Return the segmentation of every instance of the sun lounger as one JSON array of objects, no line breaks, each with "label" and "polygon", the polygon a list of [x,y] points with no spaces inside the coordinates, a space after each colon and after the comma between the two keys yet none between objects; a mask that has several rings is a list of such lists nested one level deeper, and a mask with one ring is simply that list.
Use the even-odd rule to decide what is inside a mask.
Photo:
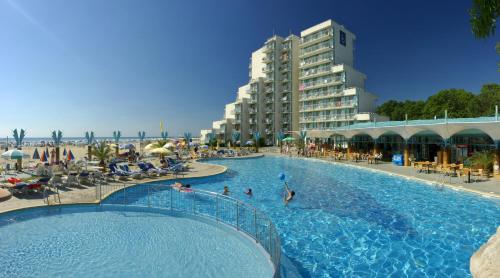
[{"label": "sun lounger", "polygon": [[140,171],[131,171],[128,165],[124,164],[119,166],[119,169],[123,171],[123,173],[125,173],[132,177],[136,179],[138,179],[142,178],[142,172]]},{"label": "sun lounger", "polygon": [[126,180],[129,176],[130,175],[126,173],[120,169],[119,169],[115,163],[110,163],[109,166],[110,171],[110,175],[114,177],[118,177],[121,180]]},{"label": "sun lounger", "polygon": [[153,169],[150,169],[144,162],[140,162],[137,164],[142,173],[145,174],[150,177],[154,176],[158,176],[159,174],[159,172]]}]

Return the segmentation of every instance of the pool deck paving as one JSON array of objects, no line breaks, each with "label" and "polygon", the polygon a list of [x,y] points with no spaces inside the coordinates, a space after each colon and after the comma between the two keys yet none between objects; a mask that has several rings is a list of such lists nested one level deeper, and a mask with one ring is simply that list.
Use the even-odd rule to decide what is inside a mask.
[{"label": "pool deck paving", "polygon": [[[152,178],[134,179],[129,179],[125,181],[121,181],[107,182],[106,185],[118,189],[129,186],[151,182],[162,181],[185,178],[193,178],[210,176],[223,173],[228,169],[224,166],[198,162],[196,161],[190,161],[188,171],[183,175],[175,176],[169,175]],[[93,185],[83,185],[78,187],[73,187],[59,190],[61,204],[90,203],[98,203],[96,196],[96,187]],[[13,210],[24,208],[42,206],[46,206],[42,193],[35,193],[33,194],[28,194],[13,196],[8,200],[0,202],[0,213]],[[53,193],[48,200],[52,204],[59,204],[59,202],[55,203],[54,200],[55,197]],[[111,190],[108,195],[113,192]]]}]

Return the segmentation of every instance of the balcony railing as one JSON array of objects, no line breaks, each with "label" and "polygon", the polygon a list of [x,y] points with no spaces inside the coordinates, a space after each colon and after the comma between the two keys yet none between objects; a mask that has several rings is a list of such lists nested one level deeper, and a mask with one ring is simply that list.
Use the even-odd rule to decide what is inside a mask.
[{"label": "balcony railing", "polygon": [[340,83],[344,81],[344,78],[339,76],[340,77],[336,77],[324,79],[320,81],[315,81],[311,82],[303,83],[299,86],[299,89],[303,90],[308,89],[318,88],[321,87],[326,86],[337,83]]},{"label": "balcony railing", "polygon": [[302,111],[324,110],[331,109],[340,109],[358,106],[356,101],[339,101],[337,102],[330,102],[321,104],[311,105],[304,105],[300,106],[299,110]]},{"label": "balcony railing", "polygon": [[327,91],[318,93],[312,93],[302,94],[300,101],[314,100],[319,99],[329,98],[342,96],[343,94],[343,90],[331,90]]},{"label": "balcony railing", "polygon": [[[254,239],[258,245],[259,243],[270,257],[275,270],[274,277],[280,277],[280,267],[281,247],[280,238],[277,230],[270,218],[265,214],[254,207],[239,200],[227,196],[212,192],[200,190],[182,191],[178,191],[167,185],[149,184],[145,184],[128,187],[122,184],[121,188],[114,188],[108,189],[106,185],[96,185],[96,197],[101,201],[101,205],[121,205],[140,208],[150,208],[166,210],[182,213],[208,219],[231,226],[237,231],[241,232]],[[115,192],[105,199],[102,191],[110,191],[111,189]]]},{"label": "balcony railing", "polygon": [[354,120],[354,118],[355,114],[340,114],[342,115],[322,116],[315,116],[305,117],[301,117],[299,121],[301,123],[323,122],[328,121],[339,121]]},{"label": "balcony railing", "polygon": [[333,31],[331,29],[327,29],[316,32],[315,34],[313,34],[309,35],[301,39],[301,47],[305,47],[309,45],[311,45],[320,41],[323,40],[331,38],[333,34]]}]

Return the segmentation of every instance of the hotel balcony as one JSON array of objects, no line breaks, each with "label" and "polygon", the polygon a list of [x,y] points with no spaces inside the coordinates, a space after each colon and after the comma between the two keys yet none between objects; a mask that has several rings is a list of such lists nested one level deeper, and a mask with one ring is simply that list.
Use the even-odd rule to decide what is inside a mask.
[{"label": "hotel balcony", "polygon": [[266,114],[270,114],[274,113],[273,109],[266,109],[265,113],[266,111]]},{"label": "hotel balcony", "polygon": [[254,119],[249,119],[248,122],[250,124],[256,124],[256,120]]},{"label": "hotel balcony", "polygon": [[269,125],[270,124],[272,124],[272,120],[268,118],[267,119],[266,118],[264,122]]},{"label": "hotel balcony", "polygon": [[263,52],[265,53],[269,53],[274,52],[275,48],[275,44],[273,43],[271,44],[267,44],[264,48]]},{"label": "hotel balcony", "polygon": [[310,105],[302,105],[299,109],[300,112],[308,112],[326,110],[331,110],[349,108],[353,108],[357,106],[357,103],[353,101],[354,102],[332,102],[324,104]]},{"label": "hotel balcony", "polygon": [[355,115],[353,114],[341,114],[341,115],[321,116],[317,116],[301,117],[299,121],[299,123],[310,123],[325,122],[344,121],[351,120],[355,120]]},{"label": "hotel balcony", "polygon": [[267,130],[266,128],[265,133],[269,135],[272,134],[272,130],[268,129]]},{"label": "hotel balcony", "polygon": [[255,99],[249,99],[248,102],[249,104],[253,104],[257,103],[257,100]]},{"label": "hotel balcony", "polygon": [[324,32],[320,31],[315,35],[310,35],[305,38],[306,39],[302,38],[300,46],[300,48],[304,48],[315,44],[325,40],[331,39],[333,36],[333,32],[330,28],[329,30],[324,30]]},{"label": "hotel balcony", "polygon": [[268,67],[270,66],[262,68],[262,72],[265,73],[270,73],[274,71],[274,67]]},{"label": "hotel balcony", "polygon": [[326,79],[321,82],[321,81],[312,82],[306,83],[308,84],[303,83],[299,86],[299,90],[308,90],[315,89],[328,86],[341,84],[342,83],[344,82],[344,78],[340,77],[337,77],[333,78],[329,79],[331,80]]},{"label": "hotel balcony", "polygon": [[333,67],[322,67],[324,68],[316,69],[303,70],[300,74],[299,80],[302,80],[309,79],[326,75],[331,74],[333,73],[332,68]]},{"label": "hotel balcony", "polygon": [[269,56],[271,57],[266,56],[262,58],[262,62],[266,63],[270,63],[273,62],[274,58],[274,56]]},{"label": "hotel balcony", "polygon": [[254,114],[258,111],[256,109],[250,108],[248,110],[249,114]]},{"label": "hotel balcony", "polygon": [[329,91],[318,93],[312,93],[302,94],[300,101],[316,100],[330,98],[343,96],[343,90],[337,90],[333,91]]},{"label": "hotel balcony", "polygon": [[289,103],[290,102],[290,98],[287,96],[281,98],[282,103]]},{"label": "hotel balcony", "polygon": [[274,98],[267,98],[265,102],[268,104],[273,103],[274,102]]},{"label": "hotel balcony", "polygon": [[280,68],[281,72],[284,73],[291,71],[290,70],[290,66],[284,66]]},{"label": "hotel balcony", "polygon": [[264,77],[264,83],[270,83],[274,82],[274,78],[270,77],[266,77],[265,79]]},{"label": "hotel balcony", "polygon": [[316,66],[323,64],[329,63],[334,61],[334,60],[331,56],[330,58],[320,59],[315,59],[311,61],[306,62],[302,61],[300,62],[299,67],[300,69],[313,67]]},{"label": "hotel balcony", "polygon": [[325,45],[327,46],[323,46],[319,47],[316,49],[305,52],[302,52],[299,56],[300,59],[302,59],[316,55],[320,54],[325,52],[332,51],[334,47],[331,45]]}]

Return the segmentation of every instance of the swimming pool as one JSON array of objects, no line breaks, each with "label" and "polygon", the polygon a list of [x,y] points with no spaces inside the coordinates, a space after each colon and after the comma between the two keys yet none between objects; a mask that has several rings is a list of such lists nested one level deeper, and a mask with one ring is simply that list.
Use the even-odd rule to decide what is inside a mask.
[{"label": "swimming pool", "polygon": [[[289,262],[284,264],[288,271],[297,272],[305,277],[373,276],[446,276],[469,277],[469,257],[493,234],[500,223],[500,201],[445,188],[440,188],[419,182],[368,170],[307,159],[267,156],[259,159],[229,160],[210,160],[209,163],[224,165],[230,169],[227,173],[218,176],[188,180],[195,188],[219,192],[227,185],[231,192],[231,196],[247,202],[265,212],[276,225],[281,236],[282,249]],[[290,187],[297,192],[296,199],[285,208],[282,201],[283,185],[278,176],[281,172],[285,173]],[[253,197],[249,198],[244,192],[250,186],[253,190]]]},{"label": "swimming pool", "polygon": [[103,206],[91,205],[75,205],[69,206],[35,208],[0,214],[0,277],[257,277],[273,277],[274,269],[265,252],[251,239],[233,229],[203,218],[156,209],[107,205]]}]

